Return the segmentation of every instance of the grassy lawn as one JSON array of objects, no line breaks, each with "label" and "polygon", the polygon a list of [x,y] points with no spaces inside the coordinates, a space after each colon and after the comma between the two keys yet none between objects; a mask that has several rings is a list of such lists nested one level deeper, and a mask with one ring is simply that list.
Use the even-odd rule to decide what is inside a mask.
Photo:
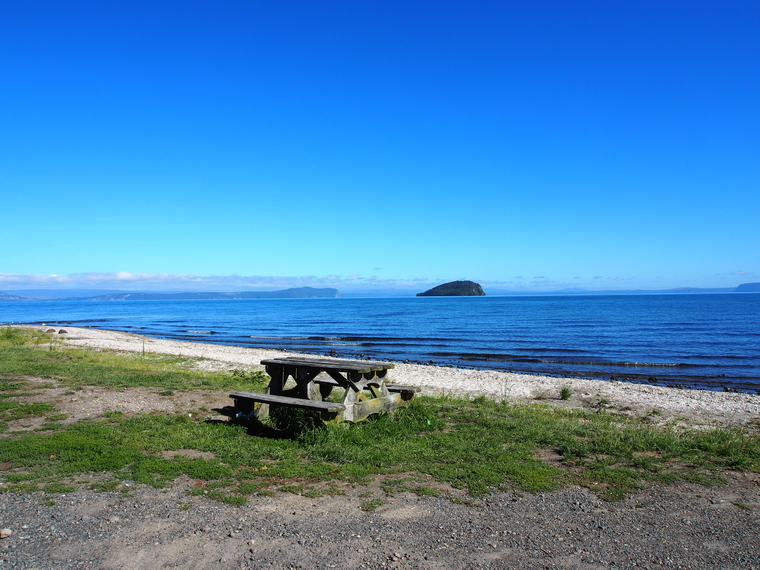
[{"label": "grassy lawn", "polygon": [[[163,487],[183,474],[195,481],[192,492],[234,504],[243,504],[248,495],[281,491],[313,496],[340,492],[347,485],[366,485],[381,474],[385,494],[408,490],[421,495],[441,495],[431,480],[465,490],[475,499],[496,488],[517,488],[532,493],[577,483],[598,491],[601,497],[613,501],[649,481],[719,483],[724,470],[760,470],[760,437],[734,429],[690,430],[673,426],[653,426],[648,417],[634,419],[604,411],[556,410],[543,405],[519,405],[495,402],[484,398],[421,397],[392,415],[378,415],[357,424],[326,425],[299,410],[248,424],[218,420],[216,414],[203,409],[173,414],[144,414],[127,417],[117,412],[67,425],[52,404],[25,402],[24,396],[38,391],[27,382],[29,377],[46,377],[71,386],[152,387],[171,392],[200,390],[263,389],[265,378],[261,373],[197,372],[190,360],[152,355],[135,355],[57,346],[45,335],[12,329],[0,329],[0,422],[5,422],[6,431],[0,439],[0,491],[62,493],[80,487],[127,492],[132,482]],[[33,416],[45,417],[44,432],[8,433],[7,422]]]}]

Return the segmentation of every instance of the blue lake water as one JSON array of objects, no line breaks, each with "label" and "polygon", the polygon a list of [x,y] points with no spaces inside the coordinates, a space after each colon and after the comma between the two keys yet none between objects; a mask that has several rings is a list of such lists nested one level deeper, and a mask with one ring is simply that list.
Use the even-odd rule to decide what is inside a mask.
[{"label": "blue lake water", "polygon": [[760,294],[702,294],[688,295],[411,298],[267,299],[192,301],[67,302],[63,301],[0,303],[0,323],[47,323],[128,331],[156,337],[234,345],[285,349],[297,352],[457,366],[643,382],[692,387],[760,392]]}]

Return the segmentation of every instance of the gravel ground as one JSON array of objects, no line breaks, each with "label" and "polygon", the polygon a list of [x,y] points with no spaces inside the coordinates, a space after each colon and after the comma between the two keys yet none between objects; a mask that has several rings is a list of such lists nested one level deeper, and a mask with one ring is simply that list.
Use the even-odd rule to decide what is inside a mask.
[{"label": "gravel ground", "polygon": [[420,497],[406,492],[385,498],[376,512],[365,512],[359,507],[367,500],[366,489],[349,490],[346,496],[309,498],[284,493],[271,497],[252,497],[244,507],[227,506],[204,498],[185,495],[189,481],[180,481],[168,490],[138,488],[133,496],[82,491],[55,498],[55,505],[43,505],[50,495],[3,495],[0,499],[0,523],[14,532],[0,543],[0,568],[37,569],[143,569],[147,568],[218,569],[256,568],[283,569],[363,568],[390,569],[680,568],[760,569],[760,500],[757,474],[730,474],[727,486],[707,488],[690,484],[654,485],[618,503],[603,503],[589,490],[574,487],[547,494],[496,493],[484,499],[481,507],[456,504],[444,498]]}]

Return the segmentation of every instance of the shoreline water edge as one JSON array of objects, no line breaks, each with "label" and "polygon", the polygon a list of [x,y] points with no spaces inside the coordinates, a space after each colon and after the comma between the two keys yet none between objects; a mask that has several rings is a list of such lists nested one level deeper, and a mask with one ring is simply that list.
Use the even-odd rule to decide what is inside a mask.
[{"label": "shoreline water edge", "polygon": [[[596,409],[611,408],[618,412],[636,415],[656,414],[664,422],[679,420],[691,425],[719,425],[756,428],[760,420],[760,398],[757,394],[676,388],[634,383],[474,369],[456,368],[417,364],[396,363],[391,373],[394,382],[417,386],[423,393],[461,397],[484,395],[490,398],[509,401],[542,403],[558,407]],[[259,361],[294,353],[286,351],[161,339],[133,333],[67,326],[54,328],[57,339],[65,345],[130,352],[144,352],[202,359],[199,365],[209,370],[262,369]],[[560,391],[566,387],[572,396],[568,399],[560,399]],[[44,331],[51,329],[47,326],[14,325]]]}]

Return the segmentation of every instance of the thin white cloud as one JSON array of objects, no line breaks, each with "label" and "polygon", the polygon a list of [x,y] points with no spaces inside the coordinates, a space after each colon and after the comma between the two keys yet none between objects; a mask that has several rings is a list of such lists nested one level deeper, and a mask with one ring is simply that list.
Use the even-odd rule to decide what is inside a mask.
[{"label": "thin white cloud", "polygon": [[335,275],[311,276],[265,276],[176,274],[162,273],[135,273],[119,271],[115,272],[102,272],[80,273],[65,275],[0,273],[0,290],[14,290],[47,288],[55,289],[92,288],[143,291],[223,291],[274,290],[304,286],[317,287],[351,288],[360,286],[364,288],[410,288],[420,281],[427,281],[427,278],[402,279],[379,279],[375,276],[366,278],[358,275],[343,276]]}]

